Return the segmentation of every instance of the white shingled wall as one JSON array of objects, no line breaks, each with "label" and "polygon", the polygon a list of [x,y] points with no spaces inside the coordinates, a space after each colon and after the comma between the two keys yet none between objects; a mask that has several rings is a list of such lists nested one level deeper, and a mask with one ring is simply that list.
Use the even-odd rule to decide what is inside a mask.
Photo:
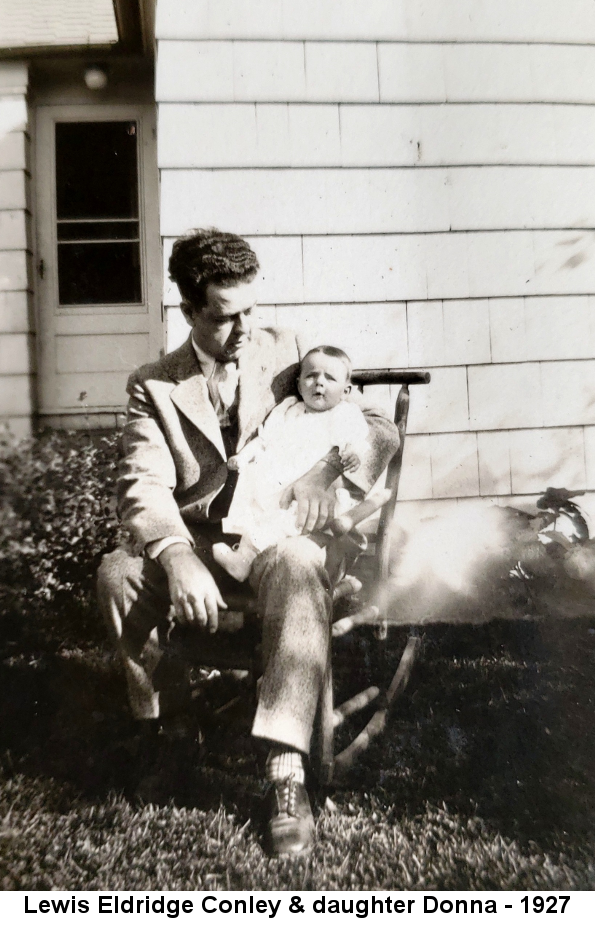
[{"label": "white shingled wall", "polygon": [[0,422],[8,425],[14,434],[22,436],[30,432],[33,402],[34,364],[32,312],[30,302],[30,214],[28,206],[29,192],[27,114],[26,96],[28,79],[27,66],[22,63],[0,62]]},{"label": "white shingled wall", "polygon": [[[401,496],[414,503],[449,505],[478,497],[505,502],[530,498],[550,484],[595,492],[595,104],[595,4],[583,0],[366,0],[157,0],[159,135],[162,231],[166,261],[173,238],[194,226],[214,225],[246,235],[255,244],[263,269],[261,317],[305,331],[310,342],[325,340],[347,347],[356,365],[422,366],[432,370],[432,385],[412,390],[412,405]],[[177,291],[165,284],[169,348],[187,334],[176,308]],[[595,515],[594,493],[585,502]]]}]

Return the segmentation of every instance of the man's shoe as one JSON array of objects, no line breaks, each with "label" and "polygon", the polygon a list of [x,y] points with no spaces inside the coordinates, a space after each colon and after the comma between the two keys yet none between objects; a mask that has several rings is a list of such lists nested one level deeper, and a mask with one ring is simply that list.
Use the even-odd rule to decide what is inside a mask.
[{"label": "man's shoe", "polygon": [[311,850],[314,839],[315,827],[309,800],[304,784],[296,782],[291,776],[283,780],[271,782],[265,798],[264,807],[266,829],[264,843],[267,854],[274,857],[303,855]]}]

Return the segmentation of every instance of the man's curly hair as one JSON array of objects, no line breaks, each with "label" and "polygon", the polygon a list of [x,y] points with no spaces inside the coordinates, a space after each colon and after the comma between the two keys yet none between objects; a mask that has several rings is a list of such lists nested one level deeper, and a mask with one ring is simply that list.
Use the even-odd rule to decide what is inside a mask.
[{"label": "man's curly hair", "polygon": [[196,229],[175,242],[169,262],[169,276],[178,285],[182,298],[188,307],[201,308],[206,302],[206,289],[209,283],[228,288],[238,283],[250,282],[254,279],[259,269],[259,263],[256,255],[245,240],[235,234],[222,232],[214,228]]}]

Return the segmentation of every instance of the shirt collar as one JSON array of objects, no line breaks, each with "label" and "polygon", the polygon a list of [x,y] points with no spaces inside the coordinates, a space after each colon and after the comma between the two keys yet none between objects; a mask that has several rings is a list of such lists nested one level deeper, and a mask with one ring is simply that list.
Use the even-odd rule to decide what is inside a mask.
[{"label": "shirt collar", "polygon": [[[226,365],[208,354],[195,342],[194,337],[191,337],[192,346],[204,376],[207,380],[210,379],[218,365],[222,367]],[[237,366],[237,362],[231,360],[230,362]]]}]

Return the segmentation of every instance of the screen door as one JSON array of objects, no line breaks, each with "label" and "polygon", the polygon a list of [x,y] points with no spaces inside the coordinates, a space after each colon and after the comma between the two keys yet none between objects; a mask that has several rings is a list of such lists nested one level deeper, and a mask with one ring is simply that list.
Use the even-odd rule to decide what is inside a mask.
[{"label": "screen door", "polygon": [[126,403],[125,384],[130,371],[158,355],[163,343],[161,315],[161,281],[156,196],[157,177],[151,107],[40,107],[37,124],[37,239],[36,274],[39,356],[39,396],[42,415],[94,414],[122,410]]}]

